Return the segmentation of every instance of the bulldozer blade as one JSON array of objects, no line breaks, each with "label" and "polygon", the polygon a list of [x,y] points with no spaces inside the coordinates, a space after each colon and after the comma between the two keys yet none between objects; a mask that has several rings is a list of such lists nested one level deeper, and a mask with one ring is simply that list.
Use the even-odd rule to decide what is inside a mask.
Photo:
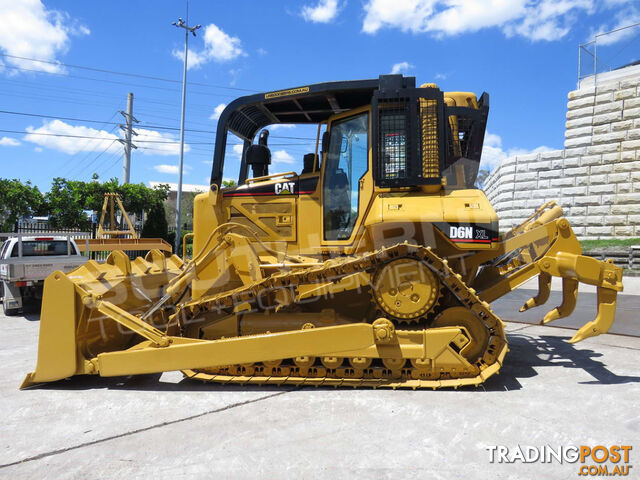
[{"label": "bulldozer blade", "polygon": [[575,308],[577,300],[578,289],[579,281],[572,278],[564,277],[562,279],[562,287],[563,301],[560,305],[545,315],[542,321],[542,324],[547,324],[555,320],[569,316]]},{"label": "bulldozer blade", "polygon": [[538,277],[539,290],[537,295],[533,297],[526,301],[519,311],[523,312],[546,303],[549,297],[551,288],[551,275],[543,272]]},{"label": "bulldozer blade", "polygon": [[38,348],[38,356],[36,368],[33,372],[27,374],[20,387],[22,389],[40,383],[58,380],[74,375],[76,371],[76,340],[75,321],[76,315],[75,288],[73,283],[62,271],[55,271],[45,281],[44,290],[47,294],[48,309],[43,309],[40,321],[40,328]]},{"label": "bulldozer blade", "polygon": [[589,322],[579,329],[577,333],[568,341],[571,343],[577,343],[587,338],[597,336],[607,332],[613,324],[615,315],[617,296],[617,291],[610,289],[599,287],[597,289],[598,309],[597,316],[593,321]]}]

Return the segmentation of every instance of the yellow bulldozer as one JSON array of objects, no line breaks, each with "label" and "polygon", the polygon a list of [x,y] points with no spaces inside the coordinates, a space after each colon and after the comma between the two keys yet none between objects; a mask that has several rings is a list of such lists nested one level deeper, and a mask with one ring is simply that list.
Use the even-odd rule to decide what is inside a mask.
[{"label": "yellow bulldozer", "polygon": [[[77,375],[119,376],[182,370],[187,377],[220,383],[409,388],[431,388],[479,385],[500,370],[508,350],[504,324],[489,304],[537,275],[540,289],[521,309],[535,308],[548,300],[552,277],[562,277],[563,302],[544,316],[543,324],[570,314],[576,305],[578,282],[597,286],[597,315],[574,334],[571,343],[607,332],[614,319],[617,292],[622,291],[622,268],[581,255],[581,247],[560,207],[551,203],[542,206],[523,223],[500,235],[497,216],[482,190],[475,188],[489,107],[489,95],[441,91],[434,83],[416,87],[415,78],[387,74],[377,79],[323,83],[241,97],[229,104],[218,119],[210,190],[197,196],[194,203],[193,259],[187,261],[157,250],[131,262],[123,252],[113,251],[104,265],[91,261],[69,273],[56,272],[46,280],[41,319],[37,368],[24,379],[23,387]],[[314,151],[303,156],[302,170],[272,173],[267,127],[276,124],[304,124],[318,126]],[[229,134],[241,138],[243,145],[237,186],[221,188]]]}]

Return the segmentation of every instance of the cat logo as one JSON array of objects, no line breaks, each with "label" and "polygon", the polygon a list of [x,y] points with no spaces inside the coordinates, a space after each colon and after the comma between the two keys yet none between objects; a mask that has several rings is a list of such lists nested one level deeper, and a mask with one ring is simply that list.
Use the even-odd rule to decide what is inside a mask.
[{"label": "cat logo", "polygon": [[293,194],[294,192],[295,182],[283,182],[281,183],[276,183],[274,186],[274,190],[276,195],[285,194]]},{"label": "cat logo", "polygon": [[460,227],[450,226],[450,230],[449,237],[452,239],[473,239],[473,227]]}]

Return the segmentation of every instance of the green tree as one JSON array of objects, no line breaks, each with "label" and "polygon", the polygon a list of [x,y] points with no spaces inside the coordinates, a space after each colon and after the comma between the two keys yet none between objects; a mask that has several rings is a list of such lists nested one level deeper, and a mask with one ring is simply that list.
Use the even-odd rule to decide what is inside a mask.
[{"label": "green tree", "polygon": [[165,214],[165,209],[162,202],[155,202],[150,208],[146,217],[141,236],[144,238],[161,238],[168,239],[168,226]]},{"label": "green tree", "polygon": [[2,231],[12,231],[17,220],[21,217],[44,213],[45,209],[45,204],[44,197],[37,187],[31,185],[29,181],[24,184],[18,180],[0,179],[0,222]]},{"label": "green tree", "polygon": [[487,169],[481,168],[478,172],[475,184],[475,187],[481,189],[484,187],[484,184],[491,172]]},{"label": "green tree", "polygon": [[237,186],[237,184],[235,180],[231,179],[232,180],[223,180],[222,182],[222,186],[225,187],[233,187]]}]

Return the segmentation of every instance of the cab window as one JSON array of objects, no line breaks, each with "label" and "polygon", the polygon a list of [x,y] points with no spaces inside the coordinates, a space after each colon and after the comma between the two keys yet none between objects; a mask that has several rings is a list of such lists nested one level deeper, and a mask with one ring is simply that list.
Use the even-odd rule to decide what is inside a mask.
[{"label": "cab window", "polygon": [[324,240],[341,240],[348,239],[351,235],[358,215],[359,195],[359,181],[368,169],[368,112],[332,123],[329,146],[324,174],[323,188],[324,210]]}]

